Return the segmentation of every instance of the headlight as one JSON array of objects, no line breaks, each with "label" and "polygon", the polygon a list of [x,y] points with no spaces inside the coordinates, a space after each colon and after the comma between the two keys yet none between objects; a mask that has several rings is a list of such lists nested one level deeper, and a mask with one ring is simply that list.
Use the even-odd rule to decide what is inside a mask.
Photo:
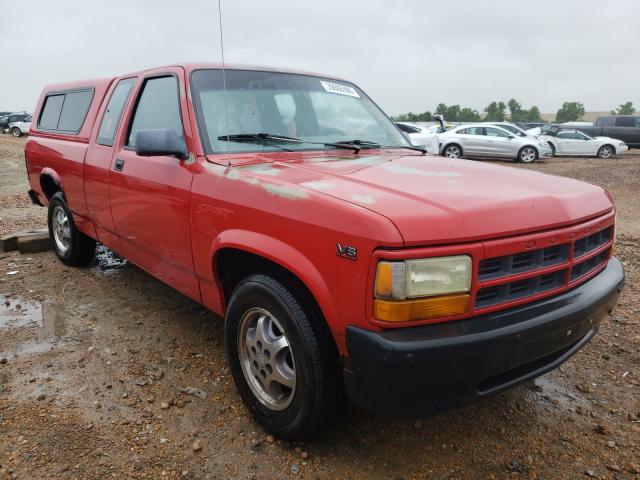
[{"label": "headlight", "polygon": [[374,316],[380,320],[397,322],[439,317],[465,313],[469,303],[469,292],[471,284],[472,264],[471,257],[464,255],[401,261],[400,262],[382,261],[378,264],[375,282]]}]

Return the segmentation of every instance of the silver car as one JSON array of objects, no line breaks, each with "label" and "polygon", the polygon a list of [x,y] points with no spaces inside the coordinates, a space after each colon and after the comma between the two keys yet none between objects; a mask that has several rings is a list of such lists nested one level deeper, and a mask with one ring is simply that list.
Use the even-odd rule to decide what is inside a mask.
[{"label": "silver car", "polygon": [[451,158],[470,157],[491,157],[510,158],[525,163],[532,163],[538,158],[551,156],[551,149],[547,142],[538,138],[527,136],[523,137],[517,136],[501,127],[485,124],[465,124],[438,135],[439,139],[439,151],[441,155]]}]

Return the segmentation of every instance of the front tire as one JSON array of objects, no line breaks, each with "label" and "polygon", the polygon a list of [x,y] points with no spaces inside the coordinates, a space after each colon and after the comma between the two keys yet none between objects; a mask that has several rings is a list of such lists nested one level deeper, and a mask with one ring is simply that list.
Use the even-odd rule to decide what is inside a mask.
[{"label": "front tire", "polygon": [[525,146],[518,152],[517,160],[525,164],[534,162],[538,158],[538,154],[537,150],[533,147],[529,146]]},{"label": "front tire", "polygon": [[225,324],[225,341],[230,368],[241,398],[259,424],[276,436],[288,440],[304,440],[312,437],[327,423],[339,394],[337,379],[338,365],[337,356],[327,341],[320,325],[313,321],[314,316],[307,306],[311,303],[304,300],[291,282],[262,274],[253,274],[241,281],[232,293],[227,312]]},{"label": "front tire", "polygon": [[597,155],[597,157],[603,159],[607,159],[612,158],[615,152],[614,148],[610,145],[604,145],[598,150]]},{"label": "front tire", "polygon": [[20,137],[22,134],[21,130],[17,127],[13,127],[11,130],[12,135],[15,137]]},{"label": "front tire", "polygon": [[84,266],[89,264],[94,257],[96,244],[95,240],[81,232],[75,226],[71,212],[67,206],[66,201],[62,192],[57,192],[49,198],[48,215],[48,224],[49,234],[54,251],[58,257],[64,264],[72,266]]}]

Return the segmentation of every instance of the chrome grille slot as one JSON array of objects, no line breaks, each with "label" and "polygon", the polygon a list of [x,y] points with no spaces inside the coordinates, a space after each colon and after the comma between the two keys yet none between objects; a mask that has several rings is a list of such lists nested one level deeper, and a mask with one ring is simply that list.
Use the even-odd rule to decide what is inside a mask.
[{"label": "chrome grille slot", "polygon": [[569,244],[563,244],[536,250],[482,260],[479,266],[478,277],[481,281],[486,280],[499,278],[514,274],[527,272],[546,267],[560,264],[568,260],[569,250]]},{"label": "chrome grille slot", "polygon": [[609,242],[613,236],[613,226],[610,227],[578,240],[574,244],[574,259],[595,250]]},{"label": "chrome grille slot", "polygon": [[589,259],[581,263],[574,265],[571,272],[571,282],[591,272],[603,264],[609,258],[610,248]]},{"label": "chrome grille slot", "polygon": [[567,270],[563,269],[558,271],[527,279],[510,282],[495,286],[483,288],[478,291],[476,295],[476,308],[483,308],[523,298],[557,288],[563,285]]}]

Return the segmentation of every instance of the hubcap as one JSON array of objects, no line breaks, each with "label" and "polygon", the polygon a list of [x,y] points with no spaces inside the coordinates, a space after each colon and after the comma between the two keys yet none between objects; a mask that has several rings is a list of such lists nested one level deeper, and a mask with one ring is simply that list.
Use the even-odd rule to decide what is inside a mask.
[{"label": "hubcap", "polygon": [[529,148],[525,148],[522,152],[521,155],[521,159],[522,161],[527,163],[531,162],[536,159],[535,158],[536,155],[534,150]]},{"label": "hubcap", "polygon": [[239,325],[238,346],[239,358],[243,374],[253,393],[263,405],[272,410],[281,411],[287,408],[291,403],[295,394],[296,382],[296,372],[290,343],[281,325],[273,315],[264,309],[255,307],[249,310],[243,315]]},{"label": "hubcap", "polygon": [[459,149],[456,147],[448,147],[445,153],[446,157],[451,158],[458,158],[460,155]]},{"label": "hubcap", "polygon": [[55,244],[60,253],[64,254],[69,250],[71,241],[71,234],[69,221],[66,211],[60,206],[56,204],[52,216],[52,228]]},{"label": "hubcap", "polygon": [[612,154],[611,149],[607,148],[603,148],[601,152],[601,157],[604,158],[609,158]]}]

